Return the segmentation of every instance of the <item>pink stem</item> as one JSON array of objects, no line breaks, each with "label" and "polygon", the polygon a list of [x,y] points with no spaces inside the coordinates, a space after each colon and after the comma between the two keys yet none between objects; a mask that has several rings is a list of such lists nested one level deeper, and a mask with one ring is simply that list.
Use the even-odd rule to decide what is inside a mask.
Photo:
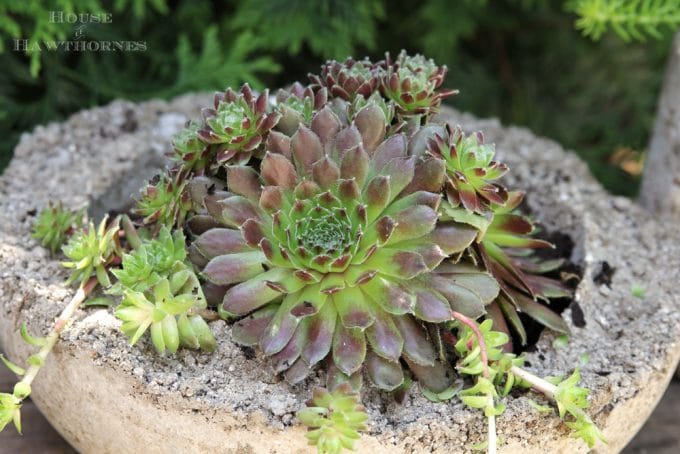
[{"label": "pink stem", "polygon": [[469,327],[473,332],[477,338],[480,349],[480,355],[483,366],[483,376],[488,379],[489,378],[488,359],[486,346],[483,335],[479,329],[475,321],[456,311],[452,311],[452,317]]}]

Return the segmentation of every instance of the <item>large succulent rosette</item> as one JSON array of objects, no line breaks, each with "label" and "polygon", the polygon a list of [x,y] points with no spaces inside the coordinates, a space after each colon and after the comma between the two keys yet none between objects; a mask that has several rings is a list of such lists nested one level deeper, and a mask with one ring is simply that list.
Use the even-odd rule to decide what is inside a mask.
[{"label": "large succulent rosette", "polygon": [[433,341],[434,324],[451,319],[452,309],[478,318],[499,292],[495,279],[476,268],[444,261],[450,256],[459,255],[475,238],[477,230],[454,222],[438,222],[439,193],[444,181],[444,162],[425,154],[425,147],[398,133],[389,135],[384,113],[376,104],[370,102],[353,116],[341,104],[327,105],[314,114],[309,128],[302,123],[291,137],[280,134],[276,141],[271,141],[259,167],[229,166],[226,189],[206,179],[195,179],[190,193],[205,209],[192,224],[201,233],[191,245],[190,255],[207,281],[206,297],[221,300],[221,312],[237,319],[232,331],[236,342],[246,345],[259,345],[264,353],[272,357],[275,369],[293,383],[304,379],[314,365],[327,358],[338,374],[350,378],[364,367],[374,385],[391,391],[403,382],[402,360],[425,387],[441,391],[451,385],[454,374]]}]

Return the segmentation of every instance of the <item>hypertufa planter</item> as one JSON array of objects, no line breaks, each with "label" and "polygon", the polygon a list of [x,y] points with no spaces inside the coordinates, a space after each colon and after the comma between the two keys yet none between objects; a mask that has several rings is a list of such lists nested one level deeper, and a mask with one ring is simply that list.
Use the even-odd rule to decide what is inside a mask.
[{"label": "hypertufa planter", "polygon": [[[617,452],[634,436],[662,394],[679,359],[680,301],[675,285],[680,262],[680,246],[671,226],[659,225],[627,199],[608,196],[591,177],[584,164],[552,142],[538,138],[522,128],[502,128],[496,120],[481,120],[446,109],[441,115],[468,131],[483,130],[488,143],[496,142],[499,160],[512,167],[506,183],[528,192],[527,208],[546,231],[572,245],[570,259],[583,273],[573,304],[561,314],[572,332],[569,343],[555,342],[556,334],[546,329],[527,354],[524,368],[540,376],[565,375],[580,365],[583,385],[591,390],[589,413],[609,442],[597,445],[598,452]],[[257,349],[237,346],[230,338],[232,326],[220,320],[210,323],[218,343],[214,353],[185,350],[162,358],[153,352],[148,337],[131,347],[111,309],[84,308],[64,334],[33,384],[32,398],[57,430],[80,452],[311,452],[295,416],[316,386],[324,386],[325,372],[318,367],[308,379],[293,387],[274,373],[271,362]],[[0,337],[4,351],[11,360],[22,363],[34,350],[23,342],[18,331],[24,321],[32,333],[45,333],[74,292],[63,284],[69,274],[30,235],[36,211],[57,198],[69,206],[85,206],[96,219],[109,210],[127,209],[131,196],[162,164],[169,137],[210,100],[202,96],[186,96],[169,103],[154,101],[137,105],[121,102],[75,114],[68,122],[40,127],[22,139],[15,152],[15,158],[0,179],[0,271]],[[370,417],[370,427],[357,444],[359,452],[465,452],[487,438],[487,418],[456,400],[436,404],[423,397],[415,384],[401,405],[386,394],[365,386],[361,399]],[[519,393],[506,397],[507,409],[496,421],[501,452],[587,452],[586,444],[572,437],[555,413],[540,414],[531,399],[546,403],[534,394]]]}]

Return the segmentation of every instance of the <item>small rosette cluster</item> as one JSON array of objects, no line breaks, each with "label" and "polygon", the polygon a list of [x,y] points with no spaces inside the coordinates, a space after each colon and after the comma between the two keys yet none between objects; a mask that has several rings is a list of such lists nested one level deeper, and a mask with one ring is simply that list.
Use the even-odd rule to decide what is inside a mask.
[{"label": "small rosette cluster", "polygon": [[360,436],[360,432],[367,429],[368,414],[360,403],[358,394],[352,391],[348,384],[344,384],[331,391],[321,388],[314,389],[312,399],[307,402],[307,407],[298,412],[297,416],[301,423],[308,427],[307,437],[310,445],[315,445],[320,453],[335,454],[340,453],[343,449],[354,450],[356,441]]},{"label": "small rosette cluster", "polygon": [[477,213],[483,213],[488,212],[491,204],[503,206],[508,198],[507,190],[495,181],[502,177],[508,170],[507,166],[494,160],[495,148],[493,144],[485,144],[481,132],[467,136],[463,132],[460,127],[453,128],[448,124],[444,134],[436,134],[430,139],[428,149],[432,155],[444,160],[447,170],[447,178],[445,192],[449,203],[455,207],[462,205],[466,210]]},{"label": "small rosette cluster", "polygon": [[296,81],[290,88],[279,90],[276,95],[276,107],[281,117],[276,125],[276,129],[287,135],[292,135],[296,130],[300,124],[309,126],[311,122],[313,114],[324,106],[328,101],[327,89],[320,89],[315,92],[310,86],[306,87]]},{"label": "small rosette cluster", "polygon": [[129,338],[133,346],[144,334],[149,329],[153,346],[161,354],[167,352],[174,353],[181,347],[213,351],[217,343],[204,319],[196,312],[208,307],[199,282],[191,267],[186,264],[186,249],[182,232],[177,230],[172,236],[165,226],[160,231],[158,238],[142,243],[140,247],[128,254],[123,255],[122,267],[112,271],[119,280],[107,293],[124,296],[114,314],[123,322],[121,329]]},{"label": "small rosette cluster", "polygon": [[120,248],[118,242],[119,219],[117,218],[109,224],[108,217],[104,217],[96,229],[91,220],[88,226],[75,232],[61,250],[68,260],[61,262],[63,267],[73,270],[67,281],[68,285],[78,281],[82,286],[94,273],[101,286],[107,287],[111,285],[106,267],[116,257],[116,253]]},{"label": "small rosette cluster", "polygon": [[140,216],[143,224],[154,224],[167,227],[180,226],[184,223],[187,213],[191,210],[192,206],[189,194],[185,191],[186,181],[182,181],[171,173],[164,173],[155,177],[142,189],[140,197],[132,211],[133,214]]},{"label": "small rosette cluster", "polygon": [[[360,372],[363,366],[374,384],[391,391],[403,383],[402,358],[425,386],[439,391],[448,387],[453,378],[448,365],[440,361],[428,324],[449,320],[452,309],[477,317],[498,291],[493,277],[472,267],[461,269],[443,260],[462,251],[475,239],[476,233],[462,224],[437,222],[444,163],[413,149],[405,134],[388,135],[384,111],[370,102],[353,117],[337,115],[329,105],[314,114],[309,128],[301,124],[291,138],[282,134],[262,160],[259,170],[243,166],[229,167],[226,191],[220,191],[208,180],[195,180],[192,192],[218,226],[206,230],[191,244],[191,257],[213,289],[222,288],[221,313],[238,318],[232,332],[237,343],[260,346],[265,354],[273,357],[275,369],[293,383],[305,379],[311,367],[328,357],[338,373],[348,378]],[[189,225],[206,225],[201,213],[200,221]]]},{"label": "small rosette cluster", "polygon": [[203,110],[204,125],[197,133],[198,137],[204,142],[212,146],[217,164],[232,163],[245,163],[254,155],[266,139],[268,133],[279,121],[280,113],[269,110],[268,89],[256,96],[246,83],[238,93],[229,88],[225,92],[216,94],[214,98],[214,107]]},{"label": "small rosette cluster", "polygon": [[54,254],[65,242],[69,235],[75,232],[75,230],[82,226],[84,215],[84,210],[77,211],[65,209],[61,202],[54,204],[51,201],[48,206],[41,211],[33,229],[32,236],[40,241],[43,246],[50,249]]},{"label": "small rosette cluster", "polygon": [[394,61],[388,53],[383,64],[385,69],[381,79],[381,91],[386,98],[394,102],[400,114],[407,116],[420,115],[428,116],[437,112],[441,104],[442,100],[457,93],[454,89],[439,89],[446,77],[447,67],[436,65],[432,59],[427,59],[421,55],[410,56],[403,50]]},{"label": "small rosette cluster", "polygon": [[381,66],[373,63],[367,59],[361,61],[357,61],[350,57],[343,62],[339,62],[334,60],[326,62],[322,67],[320,75],[310,74],[309,77],[312,82],[314,88],[326,87],[330,95],[348,101],[353,101],[358,95],[368,98],[379,88],[380,78],[383,72]]},{"label": "small rosette cluster", "polygon": [[323,88],[327,89],[329,96],[351,102],[360,97],[367,99],[378,92],[384,99],[393,103],[401,119],[428,117],[438,112],[442,100],[458,92],[454,90],[440,88],[447,74],[447,66],[437,66],[432,59],[427,59],[421,55],[410,56],[403,50],[394,60],[388,52],[384,61],[374,63],[367,59],[357,61],[350,57],[343,62],[332,60],[324,64],[319,75],[310,74],[309,77],[315,90]]}]

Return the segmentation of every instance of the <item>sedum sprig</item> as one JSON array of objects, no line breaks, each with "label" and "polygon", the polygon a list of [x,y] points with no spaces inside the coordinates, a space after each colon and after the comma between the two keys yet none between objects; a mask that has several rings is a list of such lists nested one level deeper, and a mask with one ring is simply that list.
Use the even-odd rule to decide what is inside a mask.
[{"label": "sedum sprig", "polygon": [[50,202],[47,207],[41,211],[33,228],[32,236],[40,241],[43,246],[50,249],[53,254],[64,244],[67,239],[74,231],[82,226],[84,215],[82,210],[77,211],[65,209],[61,202],[54,204]]},{"label": "sedum sprig", "polygon": [[22,432],[20,411],[22,399],[13,393],[12,394],[6,393],[0,393],[0,432],[12,421],[18,433]]},{"label": "sedum sprig", "polygon": [[556,403],[560,417],[573,432],[572,436],[583,439],[591,449],[598,440],[606,442],[602,434],[584,410],[588,407],[587,397],[590,392],[585,388],[577,386],[580,376],[578,369],[567,379],[542,379],[521,368],[525,359],[503,351],[502,346],[508,341],[507,334],[491,330],[493,322],[489,319],[479,323],[454,312],[458,337],[455,347],[460,357],[457,369],[460,373],[477,377],[474,386],[460,392],[461,400],[469,407],[483,409],[489,423],[487,449],[489,453],[494,453],[496,449],[495,417],[503,413],[506,406],[502,403],[496,404],[496,400],[507,395],[513,387],[530,387],[544,395]]},{"label": "sedum sprig", "polygon": [[319,454],[334,454],[339,453],[344,449],[354,450],[356,440],[360,437],[359,432],[366,430],[368,417],[364,407],[360,404],[358,395],[353,392],[349,384],[342,384],[331,392],[322,388],[316,388],[313,392],[313,397],[307,404],[307,408],[301,410],[296,414],[300,422],[309,428],[307,436],[310,445],[315,445]]},{"label": "sedum sprig", "polygon": [[505,409],[505,404],[495,402],[499,396],[493,381],[497,371],[490,366],[490,360],[499,360],[504,355],[500,347],[508,341],[507,336],[503,333],[491,331],[492,320],[486,320],[480,325],[473,320],[457,312],[452,313],[458,327],[458,342],[454,345],[461,358],[456,369],[462,374],[477,376],[475,385],[460,392],[461,400],[471,408],[483,409],[488,423],[488,434],[487,449],[489,454],[495,454],[497,445],[495,417],[503,413]]},{"label": "sedum sprig", "polygon": [[102,287],[108,288],[111,284],[106,267],[114,256],[115,252],[119,247],[117,241],[117,235],[119,228],[119,218],[117,218],[108,226],[108,216],[105,216],[96,229],[91,220],[87,229],[82,229],[76,232],[62,249],[64,254],[69,260],[61,262],[63,266],[73,270],[67,281],[67,285],[78,281],[82,286],[90,277],[94,273]]},{"label": "sedum sprig", "polygon": [[583,439],[591,449],[599,440],[606,443],[604,436],[584,410],[589,407],[588,401],[589,389],[577,386],[580,379],[580,372],[578,368],[566,379],[552,378],[543,379],[534,375],[529,372],[518,367],[513,367],[511,372],[526,385],[543,394],[557,404],[559,416],[572,431],[572,436]]}]

